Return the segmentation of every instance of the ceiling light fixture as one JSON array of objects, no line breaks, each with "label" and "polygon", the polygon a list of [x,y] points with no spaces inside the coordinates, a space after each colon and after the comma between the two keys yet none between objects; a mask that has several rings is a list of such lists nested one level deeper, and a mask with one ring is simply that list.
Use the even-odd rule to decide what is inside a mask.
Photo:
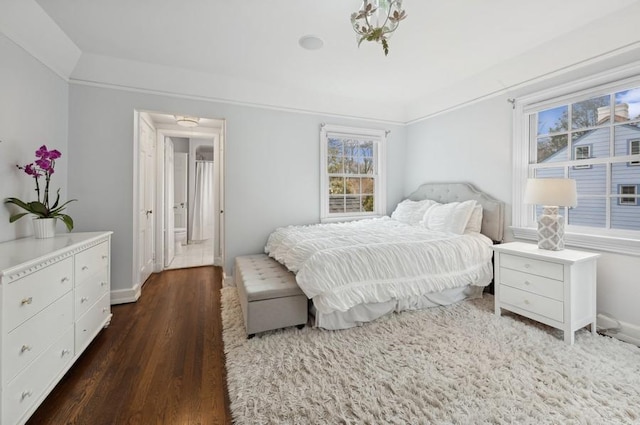
[{"label": "ceiling light fixture", "polygon": [[176,122],[177,124],[184,127],[197,127],[199,123],[200,118],[188,116],[175,115]]},{"label": "ceiling light fixture", "polygon": [[317,50],[323,47],[324,41],[317,36],[313,35],[305,35],[299,39],[299,45],[303,48],[307,50]]},{"label": "ceiling light fixture", "polygon": [[355,31],[358,35],[358,47],[364,41],[374,41],[382,44],[385,55],[388,55],[389,49],[388,40],[399,25],[399,22],[407,17],[406,13],[402,8],[402,0],[363,0],[363,5],[359,11],[351,15],[351,22]]}]

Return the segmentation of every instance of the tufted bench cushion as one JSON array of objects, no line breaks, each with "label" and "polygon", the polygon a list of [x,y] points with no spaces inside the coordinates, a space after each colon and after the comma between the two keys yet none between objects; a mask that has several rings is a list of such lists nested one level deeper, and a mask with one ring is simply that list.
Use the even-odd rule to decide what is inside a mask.
[{"label": "tufted bench cushion", "polygon": [[264,254],[237,256],[235,260],[234,278],[243,312],[246,331],[249,337],[259,332],[291,326],[304,326],[307,321],[307,298],[297,284],[294,274],[290,272],[281,264]]}]

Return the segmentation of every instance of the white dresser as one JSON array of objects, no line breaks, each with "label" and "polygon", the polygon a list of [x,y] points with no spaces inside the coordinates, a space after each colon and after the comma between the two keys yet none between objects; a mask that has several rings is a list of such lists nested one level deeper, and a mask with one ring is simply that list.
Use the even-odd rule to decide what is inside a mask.
[{"label": "white dresser", "polygon": [[541,250],[535,244],[512,242],[493,246],[495,254],[495,314],[500,316],[502,308],[511,311],[564,331],[564,341],[569,344],[573,344],[575,331],[590,324],[591,332],[596,333],[596,261],[600,254],[566,249],[559,251]]},{"label": "white dresser", "polygon": [[53,238],[45,239],[26,238],[0,243],[0,357],[0,425],[24,424],[27,420],[101,329],[109,324],[111,319],[110,302],[110,240],[112,232],[93,232],[60,234]]}]

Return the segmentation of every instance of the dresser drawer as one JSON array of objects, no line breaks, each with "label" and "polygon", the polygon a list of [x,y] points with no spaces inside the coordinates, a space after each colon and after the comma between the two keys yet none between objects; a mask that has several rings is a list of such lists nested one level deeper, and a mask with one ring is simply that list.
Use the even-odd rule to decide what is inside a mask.
[{"label": "dresser drawer", "polygon": [[26,366],[48,348],[51,344],[62,336],[63,332],[73,325],[73,306],[72,293],[70,292],[9,333],[6,338],[6,343],[3,347],[3,379],[5,383],[11,380]]},{"label": "dresser drawer", "polygon": [[76,317],[80,317],[105,294],[109,292],[108,273],[108,269],[104,268],[100,272],[96,273],[90,277],[81,285],[76,287],[75,294],[75,313]]},{"label": "dresser drawer", "polygon": [[15,424],[39,398],[42,394],[73,359],[73,349],[74,341],[73,328],[71,325],[60,339],[54,343],[10,383],[3,394],[2,424]]},{"label": "dresser drawer", "polygon": [[533,313],[549,318],[558,322],[563,322],[563,302],[551,299],[546,297],[521,290],[504,285],[500,285],[499,291],[500,295],[500,299],[502,303],[508,304]]},{"label": "dresser drawer", "polygon": [[109,242],[104,242],[81,252],[75,255],[75,282],[76,286],[81,285],[85,279],[91,276],[100,270],[108,269],[109,261]]},{"label": "dresser drawer", "polygon": [[3,308],[5,310],[4,317],[7,321],[5,330],[10,331],[37,313],[70,290],[72,286],[73,259],[70,257],[48,266],[36,272],[8,284],[6,289]]},{"label": "dresser drawer", "polygon": [[562,281],[551,279],[533,274],[521,272],[516,270],[500,267],[500,283],[506,285],[533,293],[541,295],[561,301],[563,301],[563,294],[564,290]]},{"label": "dresser drawer", "polygon": [[500,266],[502,267],[553,279],[562,281],[564,278],[564,268],[562,264],[553,263],[545,261],[538,260],[502,253],[500,255]]},{"label": "dresser drawer", "polygon": [[110,295],[108,292],[81,317],[76,321],[75,330],[76,337],[75,341],[76,355],[80,354],[92,340],[105,323],[110,317]]}]

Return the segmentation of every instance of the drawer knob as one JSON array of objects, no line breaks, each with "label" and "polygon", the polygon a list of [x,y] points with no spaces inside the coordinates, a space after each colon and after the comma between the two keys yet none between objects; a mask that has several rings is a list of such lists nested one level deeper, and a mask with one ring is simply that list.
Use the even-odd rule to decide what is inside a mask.
[{"label": "drawer knob", "polygon": [[103,313],[109,312],[108,311],[108,309],[109,308],[105,307],[102,309]]},{"label": "drawer knob", "polygon": [[63,349],[61,353],[61,357],[63,357],[71,353],[72,352],[68,349]]},{"label": "drawer knob", "polygon": [[101,282],[100,286],[101,285],[102,286],[106,286],[107,284],[107,282]]},{"label": "drawer knob", "polygon": [[61,279],[61,283],[64,283],[70,281],[70,278],[68,277],[64,277]]},{"label": "drawer knob", "polygon": [[31,304],[33,300],[32,297],[28,297],[21,300],[21,305],[26,305]]},{"label": "drawer knob", "polygon": [[81,303],[83,303],[89,300],[89,298],[87,297],[81,297]]},{"label": "drawer knob", "polygon": [[28,345],[26,345],[26,344],[22,346],[20,351],[21,353],[21,354],[27,351],[31,351],[32,349],[32,347]]},{"label": "drawer knob", "polygon": [[88,266],[82,266],[81,270],[84,271],[88,270]]},{"label": "drawer knob", "polygon": [[21,401],[27,398],[32,396],[32,391],[30,390],[26,390],[28,391],[23,391],[21,395]]},{"label": "drawer knob", "polygon": [[102,258],[104,260],[108,258],[108,256],[106,255],[102,255],[101,259]]},{"label": "drawer knob", "polygon": [[526,264],[525,262],[524,267],[528,269],[529,267],[530,269],[531,265],[527,263]]},{"label": "drawer knob", "polygon": [[525,305],[529,305],[530,304],[529,300],[525,299],[524,302]]},{"label": "drawer knob", "polygon": [[531,283],[527,280],[525,280],[524,283],[526,285],[530,285]]}]

